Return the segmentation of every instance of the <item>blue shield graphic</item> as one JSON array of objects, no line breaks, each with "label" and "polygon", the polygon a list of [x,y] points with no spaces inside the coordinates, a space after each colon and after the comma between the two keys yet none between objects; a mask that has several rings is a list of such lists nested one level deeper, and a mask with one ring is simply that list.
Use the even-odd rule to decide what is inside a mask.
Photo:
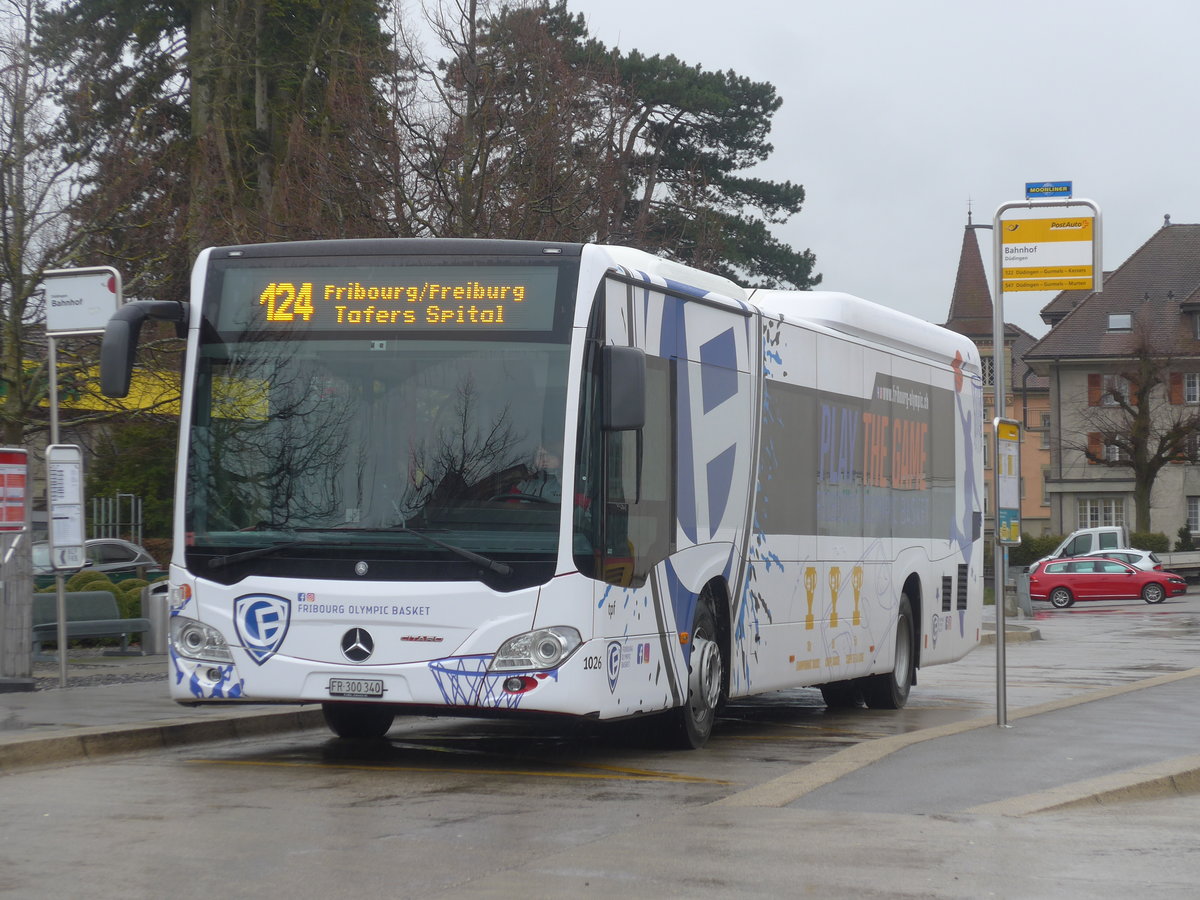
[{"label": "blue shield graphic", "polygon": [[621,654],[622,646],[620,641],[612,641],[608,644],[606,658],[606,666],[609,686],[611,694],[615,692],[620,673],[621,665]]},{"label": "blue shield graphic", "polygon": [[234,602],[234,621],[238,636],[243,646],[256,664],[261,665],[278,651],[286,635],[290,621],[291,602],[275,595],[253,594],[236,598]]}]

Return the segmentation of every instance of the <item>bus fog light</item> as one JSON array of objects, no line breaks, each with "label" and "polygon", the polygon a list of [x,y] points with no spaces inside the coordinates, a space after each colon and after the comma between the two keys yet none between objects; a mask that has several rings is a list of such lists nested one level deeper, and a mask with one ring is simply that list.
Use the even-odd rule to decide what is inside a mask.
[{"label": "bus fog light", "polygon": [[222,663],[232,663],[232,656],[223,636],[215,629],[196,620],[181,616],[173,616],[171,620],[170,637],[172,646],[179,655],[193,659]]},{"label": "bus fog light", "polygon": [[503,683],[503,688],[506,693],[517,694],[528,692],[537,686],[537,681],[531,677],[527,676],[512,676],[505,679]]},{"label": "bus fog light", "polygon": [[556,626],[550,628],[540,629],[510,638],[501,645],[490,667],[492,671],[542,669],[551,669],[560,665],[583,643],[579,633],[574,627]]}]

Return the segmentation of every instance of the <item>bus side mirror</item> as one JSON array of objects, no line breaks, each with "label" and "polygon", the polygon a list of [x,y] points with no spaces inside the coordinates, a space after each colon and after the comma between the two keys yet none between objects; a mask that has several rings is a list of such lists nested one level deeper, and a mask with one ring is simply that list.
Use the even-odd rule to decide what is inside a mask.
[{"label": "bus side mirror", "polygon": [[187,321],[189,305],[175,301],[134,301],[119,308],[106,324],[101,349],[100,385],[103,395],[112,398],[123,398],[127,396],[130,388],[134,360],[141,328],[147,317],[176,322],[177,326]]},{"label": "bus side mirror", "polygon": [[603,397],[602,428],[607,431],[641,430],[645,424],[646,396],[646,365],[644,352],[638,348],[610,345],[602,347]]}]

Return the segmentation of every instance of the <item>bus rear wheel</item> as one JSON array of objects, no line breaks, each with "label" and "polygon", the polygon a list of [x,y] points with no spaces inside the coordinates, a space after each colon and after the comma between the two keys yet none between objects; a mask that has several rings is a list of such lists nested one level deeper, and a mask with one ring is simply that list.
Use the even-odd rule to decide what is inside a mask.
[{"label": "bus rear wheel", "polygon": [[323,717],[327,725],[340,739],[380,739],[390,730],[396,716],[392,708],[382,704],[327,702],[322,704]]},{"label": "bus rear wheel", "polygon": [[896,622],[896,642],[894,662],[892,671],[862,678],[861,688],[864,701],[871,709],[899,709],[905,707],[913,681],[914,669],[914,648],[913,640],[914,628],[910,601],[906,595],[902,595]]}]

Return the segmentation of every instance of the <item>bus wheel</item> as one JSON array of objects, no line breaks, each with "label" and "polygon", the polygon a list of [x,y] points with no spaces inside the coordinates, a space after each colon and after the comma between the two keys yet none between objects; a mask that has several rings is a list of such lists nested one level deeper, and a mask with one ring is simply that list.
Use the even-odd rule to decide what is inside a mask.
[{"label": "bus wheel", "polygon": [[913,679],[914,664],[913,647],[913,623],[910,600],[902,594],[896,622],[896,643],[894,664],[891,672],[865,677],[861,683],[863,697],[868,707],[875,709],[901,709],[906,704]]},{"label": "bus wheel", "polygon": [[854,681],[840,681],[824,684],[819,686],[826,706],[831,709],[842,709],[856,707],[860,696],[859,685]]},{"label": "bus wheel", "polygon": [[664,737],[669,745],[679,749],[699,749],[706,743],[711,733],[720,703],[724,676],[723,661],[719,647],[714,615],[706,597],[702,597],[694,616],[692,630],[687,699],[684,705],[668,712],[664,717]]},{"label": "bus wheel", "polygon": [[379,704],[326,702],[321,705],[325,723],[341,739],[381,739],[393,725],[395,714],[391,707]]}]

